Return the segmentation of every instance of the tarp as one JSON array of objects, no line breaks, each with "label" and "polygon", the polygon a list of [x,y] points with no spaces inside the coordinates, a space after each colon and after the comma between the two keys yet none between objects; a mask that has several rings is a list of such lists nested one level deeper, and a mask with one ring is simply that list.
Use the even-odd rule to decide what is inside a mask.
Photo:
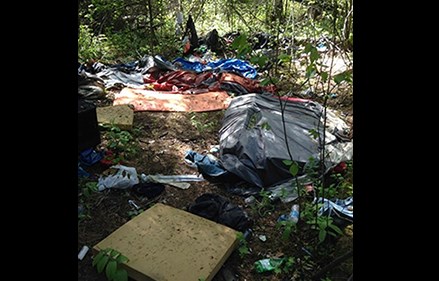
[{"label": "tarp", "polygon": [[[250,94],[233,98],[225,114],[220,131],[220,162],[225,169],[246,181],[260,187],[267,187],[282,183],[292,178],[289,168],[282,161],[290,159],[286,144],[279,99],[270,95]],[[315,102],[302,99],[291,99],[281,103],[285,104],[284,116],[288,143],[293,159],[298,162],[300,167],[299,176],[304,174],[303,168],[310,158],[319,159],[322,147],[323,129],[323,107]],[[328,158],[325,163],[328,168],[339,163],[334,163],[330,160],[336,158],[338,162],[352,159],[352,143],[340,141],[334,134],[334,130],[342,131],[346,129],[339,126],[347,126],[343,121],[337,119],[337,123],[328,122],[326,133],[326,148],[335,156]],[[314,138],[309,131],[315,130],[319,137]]]},{"label": "tarp", "polygon": [[228,71],[239,73],[247,78],[253,79],[257,77],[257,72],[255,68],[247,62],[243,60],[237,59],[222,59],[211,62],[205,64],[196,61],[192,62],[183,58],[178,58],[173,61],[174,65],[186,70],[192,70],[197,72],[201,72],[209,70]]},{"label": "tarp", "polygon": [[185,112],[199,112],[212,111],[226,109],[230,102],[231,98],[225,91],[210,92],[191,95],[192,94],[180,94],[167,91],[164,92],[129,88],[125,88],[115,95],[113,105],[126,104],[132,104],[134,107],[134,111],[162,111]]}]

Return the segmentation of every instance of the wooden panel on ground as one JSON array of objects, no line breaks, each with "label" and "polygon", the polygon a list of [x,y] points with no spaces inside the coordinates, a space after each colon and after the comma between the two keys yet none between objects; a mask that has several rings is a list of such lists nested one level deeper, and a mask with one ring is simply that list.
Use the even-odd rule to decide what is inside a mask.
[{"label": "wooden panel on ground", "polygon": [[113,124],[123,130],[131,130],[133,125],[134,113],[133,109],[132,109],[127,105],[115,105],[117,106],[101,107],[97,107],[96,111],[98,123],[105,124]]},{"label": "wooden panel on ground", "polygon": [[212,279],[233,251],[237,245],[236,231],[228,227],[176,208],[158,203],[122,226],[92,248],[95,254],[102,249],[111,248],[119,251],[129,259],[125,266],[129,276],[138,281],[152,280],[159,281],[174,281],[178,280],[193,281],[204,280],[208,281]]}]

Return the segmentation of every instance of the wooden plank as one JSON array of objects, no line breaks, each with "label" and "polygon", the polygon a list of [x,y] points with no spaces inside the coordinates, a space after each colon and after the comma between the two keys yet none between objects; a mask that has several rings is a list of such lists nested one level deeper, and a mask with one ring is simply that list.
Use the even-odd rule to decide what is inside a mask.
[{"label": "wooden plank", "polygon": [[109,248],[116,249],[129,258],[125,267],[130,277],[139,281],[174,281],[178,280],[191,281],[197,281],[202,278],[207,281],[212,279],[238,244],[236,236],[236,231],[230,228],[182,210],[158,203],[152,207],[134,218],[122,226],[92,248],[96,254],[101,249]]}]

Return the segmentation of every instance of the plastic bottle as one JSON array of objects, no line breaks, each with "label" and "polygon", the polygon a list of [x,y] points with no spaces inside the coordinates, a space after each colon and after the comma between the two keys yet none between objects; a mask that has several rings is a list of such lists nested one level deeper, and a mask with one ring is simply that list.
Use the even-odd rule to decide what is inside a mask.
[{"label": "plastic bottle", "polygon": [[295,223],[297,223],[299,219],[299,206],[298,204],[294,204],[292,207],[287,220],[292,221]]},{"label": "plastic bottle", "polygon": [[256,261],[254,265],[257,272],[260,273],[271,271],[275,269],[281,265],[284,259],[278,258],[267,258],[269,259],[264,259]]}]

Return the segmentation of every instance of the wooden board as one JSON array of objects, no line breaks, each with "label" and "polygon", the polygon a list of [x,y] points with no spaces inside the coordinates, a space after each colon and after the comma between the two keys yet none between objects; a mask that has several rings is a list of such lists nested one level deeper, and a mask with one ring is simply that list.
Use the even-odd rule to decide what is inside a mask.
[{"label": "wooden board", "polygon": [[212,279],[238,244],[236,236],[236,231],[230,228],[182,210],[158,203],[122,226],[92,248],[95,254],[102,249],[111,248],[119,251],[129,259],[125,267],[130,277],[139,281],[149,280],[162,281],[199,281],[199,279],[208,281]]}]

